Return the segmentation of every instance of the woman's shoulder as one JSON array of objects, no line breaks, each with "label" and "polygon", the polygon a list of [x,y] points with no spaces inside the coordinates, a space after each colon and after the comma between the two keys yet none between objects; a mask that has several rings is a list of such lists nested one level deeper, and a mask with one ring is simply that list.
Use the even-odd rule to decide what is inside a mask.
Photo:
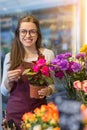
[{"label": "woman's shoulder", "polygon": [[5,57],[10,57],[10,52],[9,52],[7,53],[6,53]]},{"label": "woman's shoulder", "polygon": [[41,50],[41,52],[45,57],[47,61],[49,61],[53,60],[55,56],[54,57],[54,52],[50,49],[44,48],[39,49]]},{"label": "woman's shoulder", "polygon": [[45,54],[54,55],[54,53],[51,49],[45,48],[41,48],[42,54]]},{"label": "woman's shoulder", "polygon": [[10,61],[10,52],[9,52],[5,54],[5,61]]}]

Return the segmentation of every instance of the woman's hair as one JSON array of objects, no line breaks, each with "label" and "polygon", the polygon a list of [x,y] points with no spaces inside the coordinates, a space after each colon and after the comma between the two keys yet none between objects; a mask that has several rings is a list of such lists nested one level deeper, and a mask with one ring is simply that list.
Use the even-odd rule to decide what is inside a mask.
[{"label": "woman's hair", "polygon": [[31,22],[35,24],[37,28],[38,37],[36,43],[36,48],[38,53],[39,51],[40,46],[41,48],[42,35],[41,34],[39,22],[37,18],[32,15],[27,15],[29,16],[26,16],[20,19],[18,23],[17,27],[15,31],[15,38],[14,38],[11,50],[10,61],[10,65],[11,63],[9,70],[15,69],[15,68],[21,64],[23,60],[25,55],[25,51],[22,44],[21,43],[19,37],[19,32],[20,26],[22,22]]}]

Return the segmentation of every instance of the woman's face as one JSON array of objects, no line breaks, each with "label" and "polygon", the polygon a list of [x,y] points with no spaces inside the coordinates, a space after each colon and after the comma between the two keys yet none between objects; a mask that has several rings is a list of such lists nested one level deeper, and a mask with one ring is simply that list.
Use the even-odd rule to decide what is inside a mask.
[{"label": "woman's face", "polygon": [[35,46],[37,39],[38,35],[37,32],[37,28],[35,24],[31,22],[22,22],[19,29],[19,38],[23,46],[26,47]]}]

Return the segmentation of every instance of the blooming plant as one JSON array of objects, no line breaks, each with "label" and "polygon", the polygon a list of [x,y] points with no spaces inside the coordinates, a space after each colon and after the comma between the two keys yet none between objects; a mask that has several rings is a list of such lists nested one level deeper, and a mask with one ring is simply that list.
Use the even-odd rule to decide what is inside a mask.
[{"label": "blooming plant", "polygon": [[[77,90],[77,93],[79,97],[82,101],[82,104],[83,102],[86,106],[87,104],[87,80],[85,79],[87,79],[85,76],[84,78],[81,83],[81,80],[78,80],[73,83],[74,88]],[[85,44],[80,48],[80,52],[85,54],[85,63],[84,61],[85,65],[85,72],[87,76],[87,44]],[[83,76],[84,76],[84,75],[83,74]]]},{"label": "blooming plant", "polygon": [[77,95],[79,96],[79,100],[80,98],[83,104],[84,103],[86,106],[87,104],[87,80],[83,80],[81,83],[78,79],[78,81],[76,81],[73,83],[73,87],[76,89],[77,93]]},{"label": "blooming plant", "polygon": [[31,112],[25,113],[22,118],[22,120],[23,120],[21,124],[21,128],[24,130],[33,130],[37,127],[35,126],[40,126],[38,130],[45,130],[49,128],[51,128],[51,130],[60,130],[59,123],[59,113],[57,108],[55,104],[51,102],[49,103],[47,104],[49,105],[43,105],[39,108],[36,108],[33,113]]},{"label": "blooming plant", "polygon": [[45,57],[42,57],[38,58],[38,60],[33,62],[33,67],[31,68],[26,69],[23,73],[24,76],[26,74],[28,77],[29,83],[35,85],[43,86],[44,85],[51,84],[53,81],[51,77],[50,78],[49,64],[47,64],[45,59],[43,58]]},{"label": "blooming plant", "polygon": [[73,82],[78,80],[82,81],[86,79],[87,79],[87,78],[85,70],[85,54],[80,53],[78,54],[77,54],[74,58],[70,52],[67,52],[63,54],[56,55],[56,57],[51,63],[51,65],[50,70],[53,71],[54,71],[54,73],[55,77],[56,77],[61,80],[63,80],[64,86],[67,92],[67,95],[72,98],[76,99],[78,97],[76,91],[76,90],[73,86]]}]

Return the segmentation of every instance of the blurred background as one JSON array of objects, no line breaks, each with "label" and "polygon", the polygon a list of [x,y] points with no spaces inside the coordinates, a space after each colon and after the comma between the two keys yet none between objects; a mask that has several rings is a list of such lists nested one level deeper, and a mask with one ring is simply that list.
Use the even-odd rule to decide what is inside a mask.
[{"label": "blurred background", "polygon": [[[55,55],[64,52],[70,52],[74,55],[79,52],[80,47],[85,43],[87,43],[87,36],[86,38],[87,32],[87,24],[86,26],[87,20],[87,10],[86,8],[87,4],[87,0],[43,0],[45,1],[37,0],[0,0],[0,46],[1,66],[1,70],[0,74],[2,79],[3,67],[3,63],[6,52],[7,54],[10,50],[10,49],[14,36],[14,32],[19,18],[24,16],[28,14],[32,14],[36,16],[39,19],[41,27],[41,30],[43,38],[42,43],[43,47],[49,48],[53,50],[55,54]],[[6,107],[7,98],[0,95],[0,102],[1,106],[0,117],[0,122],[2,119],[2,111],[4,111]],[[58,85],[57,81],[55,82],[57,90],[59,86]],[[52,100],[55,100],[55,97],[52,97]]]}]

